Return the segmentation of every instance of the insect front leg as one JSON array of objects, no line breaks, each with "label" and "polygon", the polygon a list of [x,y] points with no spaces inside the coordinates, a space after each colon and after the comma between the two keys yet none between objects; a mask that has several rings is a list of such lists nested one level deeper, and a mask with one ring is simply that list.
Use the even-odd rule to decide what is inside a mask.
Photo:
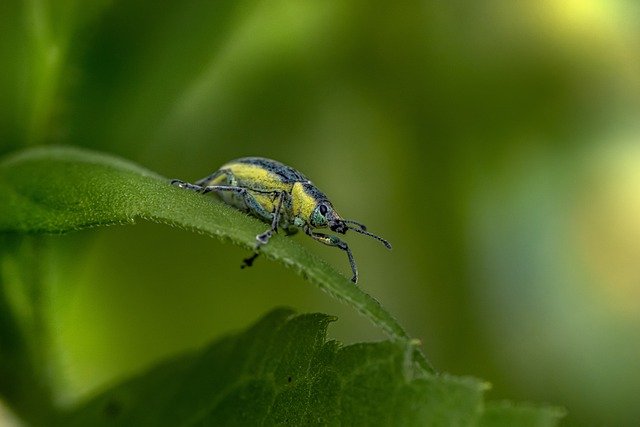
[{"label": "insect front leg", "polygon": [[356,264],[351,251],[347,244],[336,236],[324,234],[324,233],[313,232],[309,227],[305,227],[305,233],[314,239],[326,245],[331,246],[337,247],[347,253],[349,261],[352,271],[353,275],[351,279],[352,282],[357,283],[358,279],[358,273]]}]

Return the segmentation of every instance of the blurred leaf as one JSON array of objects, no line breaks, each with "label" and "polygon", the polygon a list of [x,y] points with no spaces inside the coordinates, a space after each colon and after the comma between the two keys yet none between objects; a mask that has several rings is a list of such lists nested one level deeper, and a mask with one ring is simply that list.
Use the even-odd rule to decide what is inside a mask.
[{"label": "blurred leaf", "polygon": [[[64,425],[210,425],[335,424],[358,425],[473,425],[481,415],[484,384],[476,379],[425,374],[416,366],[410,346],[396,342],[365,343],[341,347],[337,341],[326,341],[327,326],[334,318],[319,313],[294,316],[290,310],[280,309],[272,312],[247,331],[221,340],[202,350],[180,356],[101,394],[68,416]],[[558,414],[546,418],[547,409],[518,414],[519,425],[556,425]],[[510,408],[505,406],[506,413],[502,419],[502,408],[491,407],[493,425],[514,425],[499,422],[509,420]]]},{"label": "blurred leaf", "polygon": [[[255,243],[255,235],[265,230],[265,224],[222,203],[169,185],[167,179],[127,161],[107,155],[72,148],[49,147],[30,149],[4,159],[0,165],[0,232],[40,233],[44,232],[59,233],[95,226],[133,223],[140,218],[206,233],[251,249]],[[326,264],[292,241],[281,236],[275,236],[261,251],[270,258],[280,261],[334,297],[345,302],[370,319],[394,339],[409,341],[410,337],[392,316],[374,299]],[[424,368],[432,370],[425,358],[416,350]]]},{"label": "blurred leaf", "polygon": [[556,407],[539,407],[530,405],[514,404],[510,402],[490,402],[485,407],[479,423],[480,427],[503,426],[509,426],[538,427],[550,425],[555,425],[560,418],[564,417],[565,411]]}]

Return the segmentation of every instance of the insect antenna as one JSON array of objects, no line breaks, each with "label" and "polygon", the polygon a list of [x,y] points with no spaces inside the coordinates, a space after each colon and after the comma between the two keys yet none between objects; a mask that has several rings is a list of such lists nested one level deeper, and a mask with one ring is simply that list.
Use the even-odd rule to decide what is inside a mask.
[{"label": "insect antenna", "polygon": [[[354,224],[360,227],[361,230],[366,231],[367,227],[363,224],[353,220],[342,220],[343,223],[348,224]],[[354,229],[352,228],[348,227],[351,229]]]},{"label": "insect antenna", "polygon": [[[386,240],[365,230],[361,228],[357,228],[351,227],[347,224],[347,228],[354,231],[374,238],[378,240],[384,244],[388,249],[392,248],[391,244]],[[348,221],[343,221],[346,222]]]}]

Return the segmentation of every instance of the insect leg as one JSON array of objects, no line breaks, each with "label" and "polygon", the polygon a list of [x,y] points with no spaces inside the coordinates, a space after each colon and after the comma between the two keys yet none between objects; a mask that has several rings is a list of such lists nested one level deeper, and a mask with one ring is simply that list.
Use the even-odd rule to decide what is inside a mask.
[{"label": "insect leg", "polygon": [[[230,185],[215,185],[203,187],[201,193],[205,194],[213,191],[218,193],[231,192],[240,195],[243,199],[247,208],[250,212],[266,221],[273,221],[275,213],[279,213],[279,211],[272,213],[266,210],[255,198],[251,193],[252,192],[264,194],[269,194],[277,197],[284,191],[278,190],[261,190],[249,189],[242,187]],[[278,208],[282,205],[279,202]]]},{"label": "insect leg", "polygon": [[[213,191],[218,193],[229,192],[235,193],[241,196],[247,208],[250,212],[266,221],[271,221],[271,227],[264,232],[256,236],[256,252],[250,257],[243,260],[244,262],[241,268],[252,265],[259,253],[257,250],[263,245],[267,244],[274,232],[277,232],[279,226],[283,204],[289,194],[285,191],[281,190],[262,190],[240,187],[236,185],[236,181],[232,171],[225,169],[221,169],[208,176],[199,180],[194,184],[175,179],[171,181],[171,184],[183,188],[196,191],[205,194]],[[256,199],[250,192],[256,193],[272,195],[278,199],[273,212],[267,211]],[[205,185],[221,175],[226,175],[225,182],[229,185]]]},{"label": "insect leg", "polygon": [[286,192],[284,191],[275,191],[272,193],[277,193],[278,200],[273,213],[271,228],[256,237],[258,241],[257,249],[261,246],[267,243],[273,234],[278,231],[279,221],[280,223],[282,205],[285,198]]},{"label": "insect leg", "polygon": [[178,187],[199,192],[203,191],[203,187],[199,185],[193,184],[180,180],[176,179],[172,179],[170,184]]},{"label": "insect leg", "polygon": [[337,247],[347,253],[349,261],[352,271],[353,275],[351,281],[357,284],[358,278],[358,273],[356,264],[350,249],[346,243],[335,236],[322,233],[313,232],[309,227],[305,227],[305,233],[314,239],[326,245],[331,246]]},{"label": "insect leg", "polygon": [[263,245],[267,244],[274,232],[277,232],[278,226],[280,221],[282,204],[285,197],[286,192],[280,190],[278,196],[278,203],[274,211],[273,216],[271,228],[261,234],[256,236],[257,243],[254,254],[249,257],[244,259],[241,268],[250,267],[259,255],[258,249]]},{"label": "insect leg", "polygon": [[[244,259],[241,268],[251,266],[259,253],[257,252],[260,247],[268,243],[274,232],[277,232],[280,220],[282,206],[284,201],[287,196],[286,192],[282,190],[256,190],[233,186],[228,186],[216,185],[204,187],[201,193],[205,194],[212,191],[219,192],[234,192],[242,196],[247,207],[253,214],[262,218],[267,221],[271,219],[271,227],[264,232],[256,236],[256,251],[251,257]],[[273,213],[268,212],[254,197],[250,192],[275,195],[278,199]]]},{"label": "insect leg", "polygon": [[222,175],[226,175],[226,180],[227,184],[231,185],[235,185],[235,178],[229,169],[221,169],[214,172],[208,176],[204,178],[199,180],[192,184],[178,179],[173,179],[170,181],[171,185],[177,186],[177,187],[195,191],[205,193],[212,190],[206,190],[207,186],[206,184],[210,182],[216,178]]},{"label": "insect leg", "polygon": [[227,175],[225,180],[227,184],[231,185],[235,185],[236,181],[234,176],[230,169],[219,169],[208,176],[199,180],[195,182],[195,184],[206,188],[206,184],[212,182],[216,178],[222,175]]},{"label": "insect leg", "polygon": [[280,220],[283,201],[288,193],[284,191],[278,191],[278,202],[274,210],[271,228],[264,232],[256,236],[257,243],[255,249],[255,251],[253,255],[247,258],[243,259],[243,263],[240,268],[250,267],[259,255],[258,251],[261,246],[267,244],[273,233],[277,231]]},{"label": "insect leg", "polygon": [[253,255],[247,258],[243,259],[243,264],[241,265],[241,269],[243,269],[246,267],[251,267],[256,258],[258,257],[260,253],[256,251]]}]

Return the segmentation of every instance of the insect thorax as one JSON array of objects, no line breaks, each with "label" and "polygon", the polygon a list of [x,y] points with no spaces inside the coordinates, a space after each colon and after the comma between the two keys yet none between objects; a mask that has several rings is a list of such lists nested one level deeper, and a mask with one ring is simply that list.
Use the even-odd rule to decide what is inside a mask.
[{"label": "insect thorax", "polygon": [[308,223],[312,214],[319,202],[326,200],[326,196],[322,193],[310,182],[298,182],[293,185],[291,192],[293,216],[303,220]]}]

